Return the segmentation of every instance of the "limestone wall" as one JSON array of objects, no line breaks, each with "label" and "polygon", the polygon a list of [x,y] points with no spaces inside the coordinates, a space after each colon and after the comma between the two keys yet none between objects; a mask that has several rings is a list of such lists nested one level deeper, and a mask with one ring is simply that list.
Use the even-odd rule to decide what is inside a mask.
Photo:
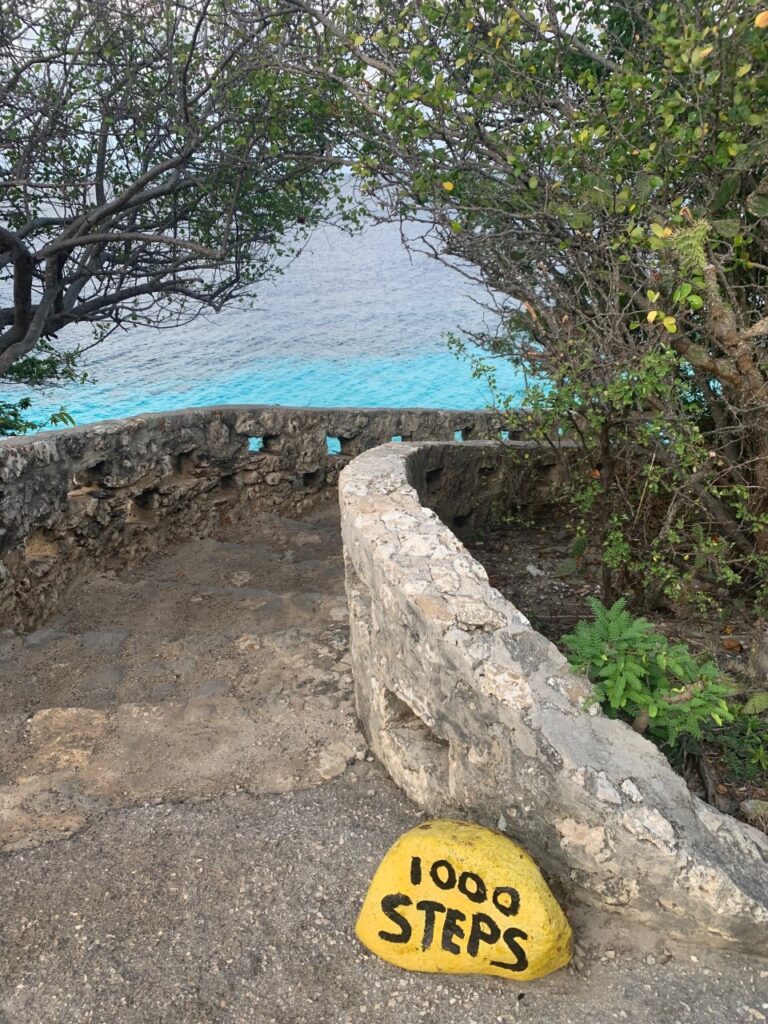
[{"label": "limestone wall", "polygon": [[758,831],[720,813],[693,796],[651,742],[584,703],[590,692],[588,680],[571,672],[559,650],[531,628],[524,616],[489,585],[487,575],[446,524],[471,530],[510,486],[522,505],[541,496],[542,470],[524,446],[427,444],[387,445],[357,457],[340,475],[340,493],[357,708],[374,752],[409,796],[432,813],[459,813],[507,832],[532,854],[546,873],[572,895],[631,916],[689,941],[731,945],[768,956],[768,838]]},{"label": "limestone wall", "polygon": [[465,436],[493,436],[501,426],[498,416],[482,412],[446,412],[430,410],[309,409],[268,406],[224,406],[137,417],[66,430],[0,440],[0,628],[29,629],[46,619],[72,582],[87,569],[128,564],[169,541],[206,535],[225,516],[233,516],[244,508],[297,512],[312,502],[334,495],[339,470],[355,455],[390,439],[453,438],[458,430]]}]

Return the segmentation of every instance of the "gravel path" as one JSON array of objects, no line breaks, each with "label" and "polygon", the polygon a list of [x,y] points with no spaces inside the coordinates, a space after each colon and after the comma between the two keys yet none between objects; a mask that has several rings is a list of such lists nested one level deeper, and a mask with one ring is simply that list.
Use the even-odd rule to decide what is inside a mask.
[{"label": "gravel path", "polygon": [[0,850],[18,850],[72,835],[105,810],[159,800],[186,801],[244,789],[251,793],[278,792],[315,785],[344,771],[348,761],[364,756],[366,746],[356,722],[348,647],[348,625],[337,507],[329,501],[300,521],[263,513],[220,530],[214,538],[180,544],[125,571],[97,573],[73,589],[62,608],[44,627],[27,636],[0,633]]},{"label": "gravel path", "polygon": [[768,963],[743,957],[686,949],[665,949],[664,941],[591,914],[571,912],[581,950],[578,971],[570,968],[528,985],[492,978],[407,974],[368,955],[353,937],[353,922],[370,876],[392,840],[419,820],[419,814],[373,763],[363,762],[322,787],[271,796],[234,795],[195,804],[160,805],[113,811],[72,839],[1,858],[0,915],[0,1019],[5,1024],[326,1024],[369,1021],[379,1024],[414,1024],[429,1019],[445,1024],[539,1024],[600,1024],[606,1022],[728,1024],[768,1020]]}]

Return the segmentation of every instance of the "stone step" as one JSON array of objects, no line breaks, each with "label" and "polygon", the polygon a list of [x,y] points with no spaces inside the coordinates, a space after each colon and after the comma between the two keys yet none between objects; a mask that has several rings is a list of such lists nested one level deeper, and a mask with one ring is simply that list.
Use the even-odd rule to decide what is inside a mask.
[{"label": "stone step", "polygon": [[57,616],[30,635],[0,638],[0,848],[19,849],[72,834],[105,809],[159,801],[197,800],[232,791],[277,792],[314,785],[340,772],[366,749],[356,724],[348,648],[348,632],[337,510],[330,505],[299,521],[262,515],[199,542],[182,543],[127,570],[97,573],[74,588]]}]

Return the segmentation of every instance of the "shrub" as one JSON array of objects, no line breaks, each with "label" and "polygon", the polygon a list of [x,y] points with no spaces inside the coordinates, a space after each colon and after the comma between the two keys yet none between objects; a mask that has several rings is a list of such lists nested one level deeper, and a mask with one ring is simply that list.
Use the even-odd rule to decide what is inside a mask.
[{"label": "shrub", "polygon": [[654,630],[646,619],[633,617],[627,610],[625,599],[620,599],[609,608],[593,597],[590,601],[595,620],[579,622],[572,633],[561,637],[570,663],[575,669],[586,673],[595,686],[595,698],[611,716],[627,716],[638,731],[645,732],[662,745],[672,746],[683,736],[700,738],[705,725],[721,725],[734,719],[726,701],[731,689],[713,661],[695,658],[685,644],[674,644]]},{"label": "shrub", "polygon": [[568,501],[587,543],[603,554],[605,600],[626,592],[650,606],[670,601],[719,601],[726,587],[768,604],[768,133],[768,12],[748,0],[616,0],[571,0],[442,4],[429,0],[385,1],[362,5],[351,0],[336,9],[350,30],[339,34],[338,73],[359,105],[363,141],[356,170],[396,216],[430,221],[422,239],[430,252],[473,265],[502,307],[501,332],[476,339],[485,349],[520,366],[530,385],[522,401],[532,410],[531,435],[556,447],[570,441]]}]

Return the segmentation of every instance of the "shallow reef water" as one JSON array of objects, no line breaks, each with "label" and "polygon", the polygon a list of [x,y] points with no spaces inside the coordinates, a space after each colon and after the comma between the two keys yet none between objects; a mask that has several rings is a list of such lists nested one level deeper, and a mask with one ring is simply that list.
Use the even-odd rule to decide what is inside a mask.
[{"label": "shallow reef water", "polygon": [[[259,403],[310,406],[426,407],[476,409],[491,405],[492,397],[487,381],[474,379],[469,361],[449,352],[446,334],[495,327],[495,314],[482,307],[488,301],[482,288],[455,271],[422,254],[410,255],[402,245],[398,226],[385,223],[353,236],[331,227],[316,229],[303,251],[279,276],[259,287],[252,305],[198,318],[186,326],[163,329],[138,328],[116,333],[84,355],[83,364],[92,379],[89,383],[53,388],[34,394],[33,417],[39,419],[63,405],[79,423],[191,406],[230,403]],[[522,384],[511,367],[499,364],[497,380],[501,393],[518,394]],[[74,327],[60,335],[62,344],[89,344],[89,331]],[[0,398],[16,399],[26,393],[22,388],[0,388]]]}]

